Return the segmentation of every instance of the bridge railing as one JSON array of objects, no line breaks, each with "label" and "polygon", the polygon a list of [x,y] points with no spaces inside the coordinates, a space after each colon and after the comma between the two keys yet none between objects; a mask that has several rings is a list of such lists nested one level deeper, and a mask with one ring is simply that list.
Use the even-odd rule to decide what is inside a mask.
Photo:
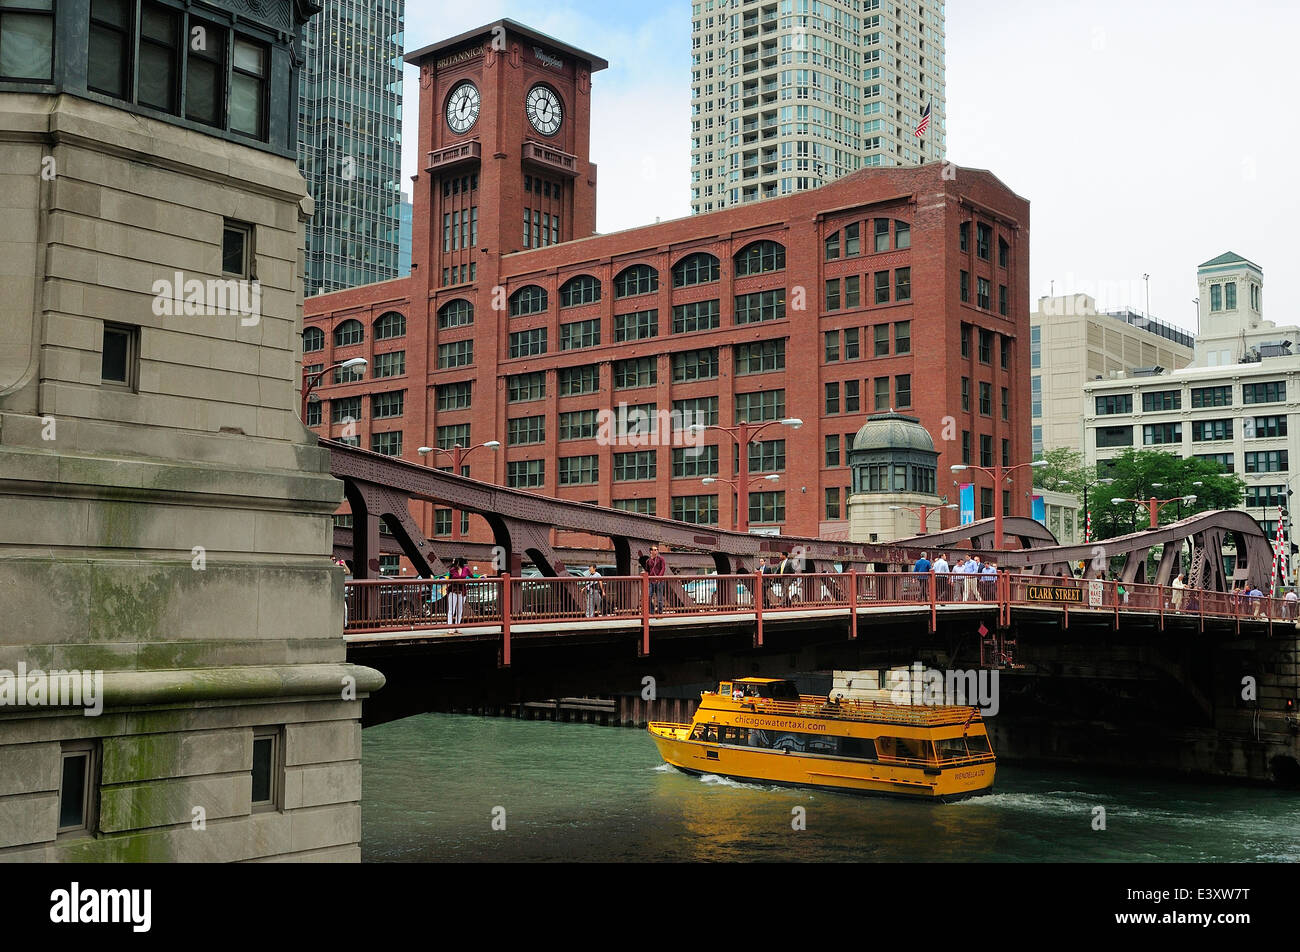
[{"label": "bridge railing", "polygon": [[578,576],[472,579],[456,582],[446,579],[389,579],[346,583],[347,631],[452,629],[505,625],[506,584],[511,623],[587,623],[656,618],[742,614],[757,617],[813,610],[841,610],[919,605],[934,611],[942,607],[989,603],[1006,611],[1015,606],[1173,614],[1250,619],[1293,620],[1294,604],[1283,599],[1184,589],[1140,583],[1014,574],[852,573],[829,573],[591,577]]}]

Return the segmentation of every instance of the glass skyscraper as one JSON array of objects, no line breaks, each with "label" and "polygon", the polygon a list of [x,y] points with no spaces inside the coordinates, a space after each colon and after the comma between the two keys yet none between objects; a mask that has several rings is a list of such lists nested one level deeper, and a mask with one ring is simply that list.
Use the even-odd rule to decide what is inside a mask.
[{"label": "glass skyscraper", "polygon": [[399,272],[400,167],[404,0],[324,0],[322,12],[308,22],[305,32],[299,106],[299,166],[315,204],[315,215],[306,225],[305,292],[308,296],[394,278]]}]

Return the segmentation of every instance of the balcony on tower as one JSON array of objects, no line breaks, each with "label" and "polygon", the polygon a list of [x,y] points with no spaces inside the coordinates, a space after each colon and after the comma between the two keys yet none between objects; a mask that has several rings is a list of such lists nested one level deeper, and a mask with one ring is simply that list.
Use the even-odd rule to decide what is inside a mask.
[{"label": "balcony on tower", "polygon": [[471,162],[478,162],[481,157],[481,145],[478,139],[474,139],[429,152],[426,171],[433,172],[442,172],[454,167]]},{"label": "balcony on tower", "polygon": [[576,156],[538,142],[529,140],[523,143],[522,161],[542,168],[548,171],[558,173],[573,178],[578,177],[578,160]]}]

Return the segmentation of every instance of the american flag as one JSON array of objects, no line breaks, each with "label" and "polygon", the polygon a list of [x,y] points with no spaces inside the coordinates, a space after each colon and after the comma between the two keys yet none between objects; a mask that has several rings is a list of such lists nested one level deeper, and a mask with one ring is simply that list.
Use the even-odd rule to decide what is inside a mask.
[{"label": "american flag", "polygon": [[922,117],[915,131],[915,136],[919,138],[923,136],[928,128],[930,121],[932,103],[927,103],[923,112]]}]

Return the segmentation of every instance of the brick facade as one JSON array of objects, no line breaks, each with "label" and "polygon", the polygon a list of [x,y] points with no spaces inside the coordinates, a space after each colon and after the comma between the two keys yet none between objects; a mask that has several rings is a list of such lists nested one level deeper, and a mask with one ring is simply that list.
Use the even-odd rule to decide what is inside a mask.
[{"label": "brick facade", "polygon": [[[594,235],[595,170],[588,160],[591,73],[604,63],[504,20],[505,51],[491,48],[492,26],[408,56],[421,70],[420,154],[438,160],[416,179],[412,276],[307,299],[305,326],[324,330],[324,349],[304,354],[304,365],[328,365],[359,355],[371,361],[363,381],[319,387],[324,421],[316,432],[337,438],[345,429],[330,423],[332,401],[363,395],[356,435],[366,449],[377,432],[402,431],[402,456],[416,460],[419,445],[437,446],[438,427],[469,423],[471,445],[499,439],[500,451],[478,450],[467,462],[472,477],[506,483],[509,463],[543,461],[542,493],[609,506],[620,500],[653,499],[656,515],[672,516],[674,497],[717,495],[717,524],[733,526],[734,502],[727,484],[702,485],[699,476],[673,477],[673,445],[652,446],[657,477],[647,481],[614,481],[614,454],[638,450],[596,439],[559,440],[560,413],[653,403],[661,413],[685,398],[717,397],[717,424],[737,423],[736,394],[783,391],[784,415],[803,419],[803,427],[769,426],[759,439],[786,442],[780,482],[755,484],[753,491],[784,492],[784,518],[771,524],[790,534],[828,535],[847,531],[848,440],[876,409],[876,381],[888,380],[883,409],[906,409],[931,431],[940,454],[939,492],[957,501],[948,466],[962,462],[962,431],[970,433],[971,463],[980,464],[981,438],[1013,464],[1030,459],[1028,205],[989,172],[936,164],[864,171],[802,194],[606,235]],[[522,103],[537,82],[556,91],[567,113],[553,140],[542,137],[529,125]],[[451,91],[468,79],[481,91],[481,115],[464,136],[453,135],[445,116]],[[560,244],[524,249],[523,208],[535,205],[558,212]],[[784,370],[738,374],[738,345],[783,341]],[[673,354],[717,348],[716,378],[674,382]],[[674,288],[674,265],[701,251],[718,259],[718,280]],[[784,267],[738,276],[737,259],[757,242],[773,242],[784,250]],[[476,206],[477,244],[446,249],[444,215]],[[674,306],[717,300],[717,328],[674,331]],[[769,291],[784,311],[772,319],[736,324],[737,297]],[[636,389],[614,389],[619,360],[651,358],[656,382]],[[615,342],[616,316],[656,310],[656,336]],[[657,290],[632,296],[616,295],[616,278],[635,265],[648,265],[658,276]],[[559,486],[560,459],[590,455],[598,459],[595,483]],[[545,398],[509,403],[508,378],[536,371],[545,375]],[[560,297],[566,281],[587,274],[599,282],[600,300],[565,308]],[[596,392],[561,396],[558,373],[579,366],[596,366]],[[544,442],[508,447],[510,419],[544,416]],[[562,326],[588,320],[599,322],[599,345],[561,350]],[[510,358],[511,333],[545,328],[546,353]],[[511,317],[510,302],[528,285],[545,290],[548,306],[537,314]],[[405,390],[401,417],[373,419],[370,395]],[[439,310],[457,299],[473,305],[473,323],[439,329]],[[405,337],[376,342],[373,323],[389,311],[406,316]],[[469,407],[438,410],[439,386],[470,382]],[[735,478],[730,438],[710,430],[703,443],[719,444],[717,477]],[[375,355],[404,349],[405,374],[375,380]],[[472,340],[472,363],[439,369],[441,346]],[[365,328],[362,343],[335,347],[334,328],[354,318]],[[443,287],[444,269],[474,264],[475,280]],[[472,142],[478,155],[443,164],[450,148]],[[1028,515],[1029,503],[1013,484],[1008,513]],[[531,142],[565,154],[559,162],[538,163]],[[839,307],[828,308],[827,280],[839,279]],[[838,412],[827,413],[827,384],[838,384]],[[827,465],[827,437],[838,436],[838,464]],[[417,507],[416,518],[435,535],[430,507]],[[828,360],[826,333],[837,332],[838,360]],[[852,255],[846,226],[859,225],[858,252]],[[981,414],[980,382],[989,385],[990,413]],[[858,304],[847,306],[851,277],[858,277]],[[980,278],[989,283],[988,307],[979,306]],[[838,257],[828,256],[826,239],[839,234]],[[969,410],[962,410],[962,377],[969,379]],[[475,520],[470,538],[487,539],[486,526]],[[838,490],[838,515],[828,507],[827,490]],[[541,197],[528,187],[540,177],[550,193]],[[968,273],[969,301],[961,301],[961,272]],[[883,355],[875,356],[880,327],[887,328]],[[968,356],[962,357],[963,325],[970,326]],[[857,358],[849,358],[851,335],[857,330]],[[967,223],[967,251],[961,251],[962,223]],[[878,253],[877,227],[888,228]]]}]

